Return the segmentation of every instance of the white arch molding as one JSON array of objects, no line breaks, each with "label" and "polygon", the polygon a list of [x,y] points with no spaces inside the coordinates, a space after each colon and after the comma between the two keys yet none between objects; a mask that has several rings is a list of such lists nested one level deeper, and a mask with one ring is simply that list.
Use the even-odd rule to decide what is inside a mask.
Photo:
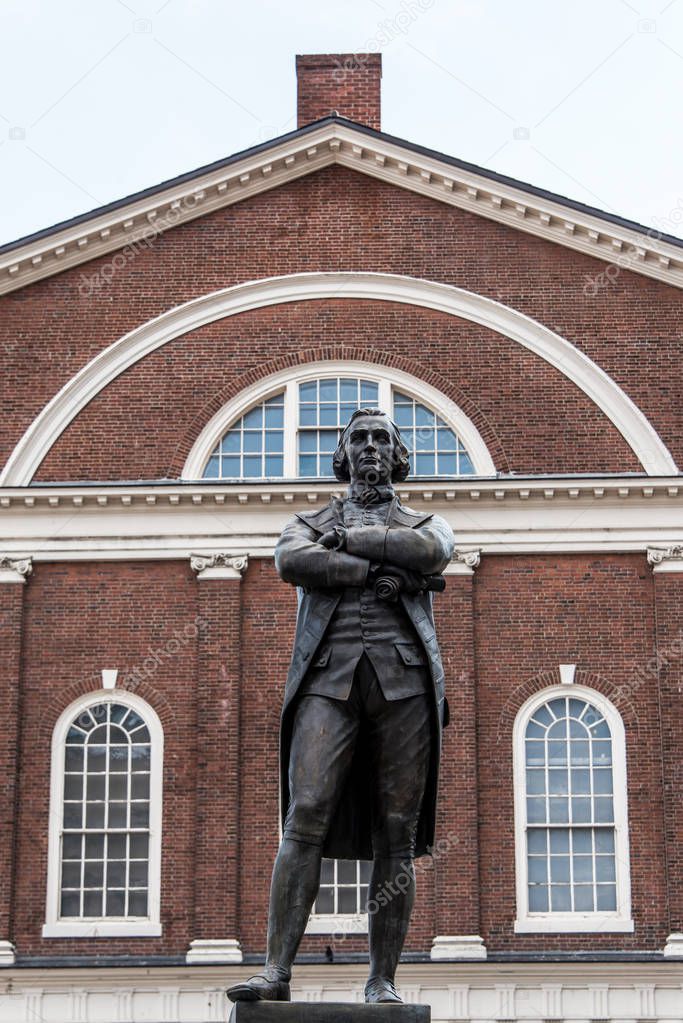
[{"label": "white arch molding", "polygon": [[602,410],[624,437],[648,475],[672,475],[678,471],[664,443],[641,411],[608,375],[568,341],[526,315],[486,297],[449,285],[400,275],[359,272],[336,272],[328,273],[303,273],[257,280],[240,284],[191,300],[134,329],[93,358],[49,402],[26,431],[14,449],[0,477],[0,486],[27,486],[53,444],[78,413],[109,383],[140,359],[175,338],[221,318],[264,307],[298,301],[335,298],[387,301],[424,307],[478,323],[518,343],[551,364],[578,387]]},{"label": "white arch molding", "polygon": [[[330,360],[293,366],[265,377],[241,391],[212,417],[195,441],[183,467],[182,478],[190,480],[200,479],[209,456],[227,429],[249,409],[267,398],[301,382],[332,376],[360,376],[380,383],[380,407],[391,414],[389,395],[391,387],[402,390],[434,410],[458,435],[471,459],[476,476],[495,476],[495,466],[483,438],[470,418],[448,398],[434,387],[408,373],[386,366],[360,360],[334,361]],[[382,393],[387,390],[383,401]]]}]

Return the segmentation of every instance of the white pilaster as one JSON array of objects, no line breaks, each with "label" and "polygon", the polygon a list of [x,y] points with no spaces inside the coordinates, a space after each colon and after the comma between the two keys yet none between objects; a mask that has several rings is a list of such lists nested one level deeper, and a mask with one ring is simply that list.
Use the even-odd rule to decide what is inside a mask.
[{"label": "white pilaster", "polygon": [[664,572],[683,572],[683,545],[679,544],[675,544],[668,547],[647,547],[647,560],[649,564],[653,566],[653,573]]},{"label": "white pilaster", "polygon": [[482,937],[475,935],[460,935],[456,936],[438,936],[434,938],[429,958],[434,961],[460,959],[470,959],[483,960],[487,958],[487,952]]},{"label": "white pilaster", "polygon": [[241,963],[243,958],[238,939],[226,938],[224,939],[196,939],[190,943],[190,947],[186,955],[187,965],[231,963]]},{"label": "white pilaster", "polygon": [[190,561],[192,570],[196,572],[198,581],[213,579],[241,579],[248,563],[248,555],[233,555],[219,552],[211,555],[191,555]]},{"label": "white pilaster", "polygon": [[4,940],[0,940],[0,967],[10,967],[14,965],[15,961],[15,950],[14,946],[10,941]]},{"label": "white pilaster", "polygon": [[479,566],[481,558],[481,550],[476,549],[465,551],[455,551],[450,562],[446,567],[443,573],[445,576],[458,575],[465,575],[469,576],[474,574],[474,570]]},{"label": "white pilaster", "polygon": [[27,580],[27,576],[31,574],[32,570],[32,557],[15,558],[5,555],[0,555],[0,583],[14,583],[25,584]]}]

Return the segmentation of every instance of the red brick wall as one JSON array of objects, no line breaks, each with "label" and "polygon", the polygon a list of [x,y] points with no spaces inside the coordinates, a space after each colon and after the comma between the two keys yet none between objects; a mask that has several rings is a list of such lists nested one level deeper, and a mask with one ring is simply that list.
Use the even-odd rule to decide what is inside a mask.
[{"label": "red brick wall", "polygon": [[[475,640],[477,671],[482,932],[489,949],[661,948],[668,932],[662,808],[662,772],[657,679],[645,680],[634,695],[632,681],[655,653],[652,574],[642,555],[604,556],[568,555],[530,558],[485,557],[475,577]],[[623,717],[626,733],[634,934],[514,935],[515,902],[514,819],[512,796],[512,724],[518,710],[537,689],[559,682],[558,664],[576,663],[576,680],[600,691],[614,703]]]},{"label": "red brick wall", "polygon": [[296,57],[297,85],[297,127],[301,127],[335,112],[348,119],[378,130],[381,128],[381,54],[330,54],[300,55]]},{"label": "red brick wall", "polygon": [[[215,599],[200,588],[227,584],[196,582],[186,562],[39,564],[25,591],[21,767],[13,938],[21,953],[57,954],[107,952],[183,954],[194,937],[238,937],[246,953],[264,950],[269,880],[278,841],[277,745],[280,707],[295,623],[296,593],[278,580],[271,560],[253,559],[242,583]],[[420,871],[417,904],[406,948],[426,952],[444,917],[438,906],[456,906],[449,922],[472,926],[480,915],[481,932],[490,950],[554,949],[661,948],[668,930],[664,852],[661,757],[657,687],[649,675],[634,688],[633,679],[654,653],[653,583],[642,555],[485,557],[472,580],[473,604],[467,594],[469,580],[453,580],[436,601],[437,623],[454,721],[446,733],[437,840],[456,836],[442,859]],[[162,905],[162,939],[40,939],[45,906],[50,740],[56,718],[78,695],[98,688],[101,667],[118,667],[122,678],[135,665],[142,666],[152,650],[162,651],[159,661],[134,689],[159,712],[165,733]],[[531,693],[558,680],[558,663],[577,663],[577,680],[601,691],[616,704],[625,722],[627,745],[634,935],[514,935],[515,895],[511,734],[515,714]],[[168,640],[203,613],[208,624],[207,636],[164,655]],[[233,799],[239,807],[239,869],[230,853],[236,842],[229,808]],[[331,937],[307,936],[301,950],[323,952]],[[227,834],[201,835],[213,810]],[[338,952],[364,948],[365,937],[333,942]],[[217,782],[214,808],[209,786],[222,757],[227,778]],[[241,665],[238,712],[231,696],[237,659]],[[216,696],[219,715],[214,719],[197,703]],[[478,802],[480,863],[470,822]],[[476,704],[463,687],[476,674]],[[197,749],[197,720],[204,720],[202,748]],[[204,882],[218,903],[209,913]],[[229,749],[239,717],[239,749]],[[205,688],[218,671],[223,689]],[[473,609],[474,637],[468,635],[468,606]],[[238,588],[242,602],[239,622],[234,599]],[[197,664],[197,643],[206,642]],[[224,891],[218,874],[226,872]]]},{"label": "red brick wall", "polygon": [[[26,589],[22,676],[22,742],[19,779],[17,865],[13,938],[19,952],[40,954],[155,953],[185,951],[193,925],[194,895],[196,768],[196,637],[181,643],[176,653],[172,640],[197,621],[197,584],[188,562],[38,564]],[[101,688],[101,668],[119,668],[121,682],[136,665],[141,669],[140,683],[130,687],[153,707],[161,719],[165,737],[164,774],[164,816],[162,838],[162,938],[40,939],[45,910],[49,806],[49,752],[53,728],[62,711],[81,695]]]},{"label": "red brick wall", "polygon": [[[0,390],[5,412],[0,457],[5,459],[31,421],[60,387],[95,354],[133,328],[186,300],[239,282],[279,274],[315,270],[367,270],[406,274],[460,286],[508,304],[565,336],[613,377],[649,418],[679,462],[683,460],[682,403],[671,400],[671,383],[679,378],[681,291],[624,270],[612,286],[592,297],[584,293],[585,277],[602,273],[606,264],[553,244],[335,166],[172,230],[90,296],[82,281],[109,267],[111,257],[105,257],[5,296],[0,326],[4,370]],[[567,469],[564,458],[576,434],[578,447],[571,467],[598,471],[612,467],[633,468],[635,463],[603,416],[605,442],[599,440],[596,415],[573,385],[562,383],[563,392],[542,391],[549,407],[537,407],[537,381],[545,388],[549,371],[541,360],[467,323],[441,327],[429,315],[413,313],[414,339],[422,353],[426,328],[459,347],[452,353],[440,348],[416,361],[416,369],[440,372],[444,353],[451,363],[444,382],[488,416],[494,403],[497,421],[520,420],[534,433],[534,414],[549,424],[542,442],[544,461],[529,466],[529,451],[516,455],[516,444],[505,446],[508,462],[534,469]],[[253,358],[235,368],[248,370],[257,364],[268,324],[283,331],[269,341],[283,351],[283,335],[294,314],[283,309],[249,315],[252,330],[259,319],[263,329]],[[205,383],[200,374],[178,394],[197,413],[214,394],[217,366]],[[306,336],[307,345],[348,343],[355,302],[340,338],[326,327],[330,314],[317,319],[318,339]],[[177,365],[171,352],[186,345],[180,373],[187,372],[187,341],[178,340],[150,358],[158,369]],[[169,383],[158,378],[144,415],[165,419],[168,405],[153,406],[156,394],[166,402]],[[121,407],[125,394],[116,383],[117,398],[105,412],[119,422],[135,418],[135,409]],[[211,337],[237,337],[236,320],[206,328]],[[132,452],[128,477],[148,472],[152,463]],[[590,459],[583,447],[590,437],[599,447]],[[371,345],[388,346],[386,336],[372,334]],[[563,413],[575,395],[577,408],[569,419]],[[368,333],[361,310],[359,334]],[[466,357],[461,368],[458,359],[461,343]],[[526,377],[534,398],[527,401]],[[165,465],[174,458],[167,445]],[[290,351],[300,343],[292,337]]]}]

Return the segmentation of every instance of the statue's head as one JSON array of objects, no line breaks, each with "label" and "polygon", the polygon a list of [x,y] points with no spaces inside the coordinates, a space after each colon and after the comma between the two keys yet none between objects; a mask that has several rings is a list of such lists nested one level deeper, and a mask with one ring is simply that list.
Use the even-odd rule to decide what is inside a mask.
[{"label": "statue's head", "polygon": [[372,485],[406,480],[410,470],[408,450],[402,442],[398,428],[385,413],[377,409],[357,409],[341,434],[337,448],[333,456],[333,470],[336,478],[342,482],[353,482],[360,480]]}]

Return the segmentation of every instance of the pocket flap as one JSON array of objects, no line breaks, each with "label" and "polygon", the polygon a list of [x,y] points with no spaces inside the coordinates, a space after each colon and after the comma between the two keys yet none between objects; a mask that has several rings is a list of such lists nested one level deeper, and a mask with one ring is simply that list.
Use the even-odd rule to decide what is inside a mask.
[{"label": "pocket flap", "polygon": [[318,652],[312,663],[312,667],[326,667],[329,661],[331,650],[331,646],[327,646],[318,651]]},{"label": "pocket flap", "polygon": [[411,643],[395,643],[396,648],[403,663],[407,666],[412,666],[419,667],[426,666],[427,662],[426,656],[422,647],[417,644]]}]

